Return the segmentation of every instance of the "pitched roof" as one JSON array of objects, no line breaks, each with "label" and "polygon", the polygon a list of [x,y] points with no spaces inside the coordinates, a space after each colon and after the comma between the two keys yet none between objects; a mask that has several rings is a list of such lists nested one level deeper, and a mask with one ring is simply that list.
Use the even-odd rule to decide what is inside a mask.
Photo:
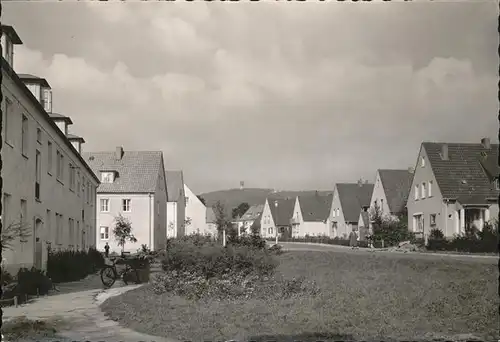
[{"label": "pitched roof", "polygon": [[332,195],[324,196],[318,195],[317,194],[310,196],[298,196],[300,206],[302,213],[303,220],[307,222],[319,222],[324,221],[328,218],[331,207],[333,197]]},{"label": "pitched roof", "polygon": [[80,141],[84,143],[85,142],[84,138],[73,134],[69,134],[68,132],[67,137],[70,141],[72,140],[76,140]]},{"label": "pitched roof", "polygon": [[216,216],[214,211],[212,207],[207,207],[206,214],[206,222],[209,223],[215,223],[216,221]]},{"label": "pitched roof", "polygon": [[[495,176],[498,177],[498,165],[494,166],[492,164],[498,164],[498,144],[491,144],[490,149],[485,149],[482,144],[460,143],[445,143],[448,147],[448,160],[442,160],[441,155],[443,143],[424,142],[422,145],[425,150],[441,193],[444,198],[452,199],[456,199],[463,204],[487,204],[487,198],[498,198],[499,194],[499,190],[496,190],[488,173],[496,173]],[[485,167],[489,170],[487,173]]]},{"label": "pitched roof", "polygon": [[72,143],[68,140],[66,136],[59,128],[49,116],[45,109],[40,102],[26,86],[16,73],[5,59],[4,57],[1,57],[1,66],[2,72],[9,76],[19,89],[28,99],[34,107],[38,110],[41,115],[46,121],[54,130],[56,134],[60,137],[70,150],[77,159],[79,159],[85,168],[90,174],[93,179],[99,184],[99,179],[85,160],[79,152],[75,148]]},{"label": "pitched roof", "polygon": [[177,202],[183,193],[184,187],[183,172],[178,170],[176,171],[169,170],[171,171],[166,171],[166,175],[167,191],[168,202]]},{"label": "pitched roof", "polygon": [[65,121],[69,124],[74,124],[69,116],[62,115],[64,114],[57,113],[51,112],[53,113],[48,113],[51,119],[52,118],[54,120],[61,120]]},{"label": "pitched roof", "polygon": [[258,205],[254,205],[249,207],[249,209],[236,221],[246,221],[255,220],[259,217],[262,212],[264,208],[264,205],[262,204]]},{"label": "pitched roof", "polygon": [[159,173],[162,166],[163,154],[161,151],[124,151],[121,160],[117,160],[115,151],[111,152],[86,152],[82,154],[84,158],[97,175],[102,171],[116,171],[117,175],[113,183],[101,183],[98,188],[97,193],[151,193],[155,192],[157,182]]},{"label": "pitched roof", "polygon": [[18,74],[18,76],[23,82],[26,81],[33,81],[40,84],[45,87],[51,88],[47,80],[46,79],[35,75],[29,74]]},{"label": "pitched roof", "polygon": [[2,34],[3,33],[4,33],[10,37],[12,43],[18,45],[23,44],[22,41],[13,27],[9,25],[1,25]]},{"label": "pitched roof", "polygon": [[407,170],[395,170],[381,169],[383,170],[378,170],[388,205],[391,213],[401,213],[405,207],[410,190],[414,175]]},{"label": "pitched roof", "polygon": [[[290,226],[290,220],[293,215],[293,211],[295,203],[295,199],[287,199],[269,198],[267,199],[270,208],[274,223],[277,226]],[[277,203],[277,206],[274,204]]]},{"label": "pitched roof", "polygon": [[372,194],[374,185],[372,184],[342,183],[337,183],[336,186],[344,217],[346,222],[357,222],[359,218],[360,209],[364,206],[369,206],[370,204]]}]

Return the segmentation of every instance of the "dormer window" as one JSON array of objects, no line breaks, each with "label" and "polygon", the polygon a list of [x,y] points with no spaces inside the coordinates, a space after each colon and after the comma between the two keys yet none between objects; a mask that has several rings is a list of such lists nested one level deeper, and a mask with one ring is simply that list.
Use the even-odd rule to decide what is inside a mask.
[{"label": "dormer window", "polygon": [[114,172],[101,172],[101,183],[113,183],[114,181]]},{"label": "dormer window", "polygon": [[50,88],[43,88],[42,91],[43,101],[42,105],[43,103],[44,108],[47,113],[51,113],[52,111],[52,92]]},{"label": "dormer window", "polygon": [[498,178],[497,177],[494,181],[495,190],[500,190],[500,179]]}]

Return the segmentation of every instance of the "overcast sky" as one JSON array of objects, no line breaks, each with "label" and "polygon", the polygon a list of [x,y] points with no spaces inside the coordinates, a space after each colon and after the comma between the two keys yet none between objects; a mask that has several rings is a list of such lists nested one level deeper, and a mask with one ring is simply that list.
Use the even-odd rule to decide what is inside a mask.
[{"label": "overcast sky", "polygon": [[186,183],[197,193],[237,187],[242,179],[247,187],[269,187],[279,189],[332,189],[335,182],[356,181],[360,176],[373,181],[377,168],[404,168],[414,166],[421,141],[479,142],[486,135],[497,143],[498,127],[497,71],[498,65],[498,2],[474,0],[469,3],[361,3],[307,2],[255,3],[153,2],[127,3],[3,2],[2,22],[15,27],[25,45],[16,47],[15,70],[45,77],[53,88],[53,111],[73,117],[71,131],[86,138],[85,151],[113,150],[120,144],[127,150],[163,150],[167,169],[183,169]]}]

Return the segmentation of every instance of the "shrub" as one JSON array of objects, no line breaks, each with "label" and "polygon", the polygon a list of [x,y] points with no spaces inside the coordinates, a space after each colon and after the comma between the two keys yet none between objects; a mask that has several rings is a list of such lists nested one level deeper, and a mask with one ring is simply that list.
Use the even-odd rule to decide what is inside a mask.
[{"label": "shrub", "polygon": [[441,230],[437,228],[432,228],[429,234],[429,239],[435,239],[433,240],[440,239],[444,239],[444,234]]},{"label": "shrub", "polygon": [[52,283],[48,276],[42,270],[38,270],[34,268],[29,269],[25,268],[21,268],[18,272],[17,277],[18,288],[18,293],[30,295],[36,295],[38,294],[43,295],[47,294],[52,287]]},{"label": "shrub", "polygon": [[14,280],[14,278],[8,271],[7,272],[3,266],[1,269],[1,285],[3,286],[13,282]]},{"label": "shrub", "polygon": [[234,237],[230,240],[228,242],[229,245],[238,246],[243,246],[251,248],[261,249],[261,250],[265,248],[266,246],[266,240],[257,235],[253,235],[248,236],[246,235],[238,237]]},{"label": "shrub", "polygon": [[49,251],[47,263],[47,275],[51,278],[54,283],[76,281],[84,278],[88,275],[94,273],[105,264],[103,255],[94,249],[90,249],[87,251],[71,251],[73,250],[55,252]]}]

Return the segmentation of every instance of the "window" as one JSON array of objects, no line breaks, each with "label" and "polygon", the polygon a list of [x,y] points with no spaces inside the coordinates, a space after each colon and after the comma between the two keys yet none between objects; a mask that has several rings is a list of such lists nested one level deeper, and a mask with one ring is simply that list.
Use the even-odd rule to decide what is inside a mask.
[{"label": "window", "polygon": [[419,198],[419,186],[417,185],[415,185],[414,190],[414,200],[418,200]]},{"label": "window", "polygon": [[101,175],[101,182],[104,183],[113,183],[114,177],[113,172],[102,172]]},{"label": "window", "polygon": [[69,239],[68,244],[70,247],[73,246],[74,236],[74,223],[73,219],[69,218],[68,221]]},{"label": "window", "polygon": [[433,181],[429,181],[428,184],[428,197],[432,197],[432,189]]},{"label": "window", "polygon": [[3,208],[2,217],[2,223],[4,226],[5,227],[9,225],[10,223],[10,207],[11,195],[4,193],[3,199],[3,203],[2,210]]},{"label": "window", "polygon": [[425,158],[423,157],[421,157],[421,166],[422,168],[425,167]]},{"label": "window", "polygon": [[53,155],[53,151],[52,144],[53,143],[49,142],[47,144],[47,171],[50,176],[52,173]]},{"label": "window", "polygon": [[380,199],[380,210],[383,211],[384,207],[384,200],[382,199]]},{"label": "window", "polygon": [[81,186],[80,183],[80,172],[78,171],[76,175],[76,192],[78,197],[80,194],[81,189],[80,186]]},{"label": "window", "polygon": [[340,211],[337,207],[336,212],[336,216],[339,217],[340,215]]},{"label": "window", "polygon": [[436,226],[436,214],[430,214],[430,225],[432,226]]},{"label": "window", "polygon": [[46,216],[45,225],[47,240],[48,242],[52,242],[51,237],[52,237],[51,232],[51,211],[47,209],[46,212]]},{"label": "window", "polygon": [[22,115],[22,139],[21,152],[26,158],[28,155],[29,132],[28,128],[29,122],[27,117],[28,116]]},{"label": "window", "polygon": [[274,228],[270,227],[268,229],[268,234],[271,235],[273,234],[273,229]]},{"label": "window", "polygon": [[82,175],[82,196],[85,201],[86,192],[85,190],[86,186],[85,179]]},{"label": "window", "polygon": [[57,213],[55,214],[56,218],[56,231],[55,242],[58,246],[59,245],[61,244],[62,226],[62,215]]},{"label": "window", "polygon": [[416,232],[423,232],[423,218],[422,214],[417,214],[413,216],[413,231]]},{"label": "window", "polygon": [[36,150],[36,156],[35,160],[36,164],[36,171],[35,190],[35,199],[40,200],[40,192],[41,172],[41,152],[38,150]]},{"label": "window", "polygon": [[40,144],[42,144],[42,132],[40,128],[37,128],[37,142]]},{"label": "window", "polygon": [[185,197],[185,206],[187,206],[189,201],[189,197]]},{"label": "window", "polygon": [[425,182],[421,184],[421,197],[423,200],[426,196],[426,186]]},{"label": "window", "polygon": [[101,240],[108,240],[109,238],[109,227],[105,226],[101,226],[100,229],[100,236]]},{"label": "window", "polygon": [[46,111],[46,112],[50,113],[52,108],[52,93],[50,89],[46,88],[44,89],[43,90],[43,102],[44,108]]},{"label": "window", "polygon": [[13,120],[12,111],[13,107],[12,102],[9,98],[5,98],[5,117],[4,121],[5,137],[5,141],[8,143],[12,146],[13,145],[12,138],[13,131],[11,127],[10,128],[11,122],[12,118]]},{"label": "window", "polygon": [[494,182],[495,188],[495,190],[500,190],[500,179],[498,178],[497,179],[496,178]]},{"label": "window", "polygon": [[124,212],[128,212],[132,211],[130,209],[131,200],[129,199],[123,199],[122,202],[122,209]]},{"label": "window", "polygon": [[75,183],[75,168],[70,162],[69,167],[69,186],[70,190],[74,191]]},{"label": "window", "polygon": [[109,199],[101,199],[100,202],[100,211],[103,212],[109,212]]},{"label": "window", "polygon": [[57,155],[57,174],[57,179],[62,182],[63,181],[64,173],[64,157],[61,152],[57,151],[56,155]]},{"label": "window", "polygon": [[[27,201],[22,199],[21,198],[20,205],[21,209],[20,214],[20,225],[23,226],[26,224],[27,220]],[[21,242],[26,242],[22,240],[21,240]]]},{"label": "window", "polygon": [[87,192],[86,203],[89,204],[90,200],[91,193],[90,190],[91,190],[90,187],[90,181],[87,181]]}]

